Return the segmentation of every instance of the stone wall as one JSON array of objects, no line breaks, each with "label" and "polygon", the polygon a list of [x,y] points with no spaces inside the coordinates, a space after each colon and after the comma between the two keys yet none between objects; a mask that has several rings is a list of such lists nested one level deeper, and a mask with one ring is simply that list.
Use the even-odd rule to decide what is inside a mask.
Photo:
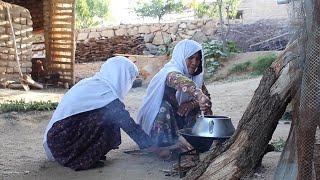
[{"label": "stone wall", "polygon": [[[23,73],[30,73],[32,65],[31,61],[32,55],[32,23],[31,16],[28,10],[20,6],[14,5],[10,9],[10,13],[12,22],[16,37],[17,47],[18,52],[20,60],[21,69]],[[0,65],[0,75],[13,74],[18,75],[19,70],[14,56],[15,52],[13,44],[13,40],[10,26],[9,21],[7,14],[6,8],[0,4]]]},{"label": "stone wall", "polygon": [[146,49],[145,54],[157,54],[158,50],[165,48],[166,45],[174,46],[177,42],[183,39],[193,39],[199,42],[204,42],[205,40],[212,39],[217,29],[217,22],[213,20],[199,20],[195,21],[181,21],[173,23],[164,23],[166,24],[158,23],[153,24],[121,25],[112,27],[95,29],[86,29],[77,31],[77,42],[84,42],[89,40],[93,38],[98,39],[102,39],[109,38],[117,36],[124,36],[143,37],[145,43]]}]

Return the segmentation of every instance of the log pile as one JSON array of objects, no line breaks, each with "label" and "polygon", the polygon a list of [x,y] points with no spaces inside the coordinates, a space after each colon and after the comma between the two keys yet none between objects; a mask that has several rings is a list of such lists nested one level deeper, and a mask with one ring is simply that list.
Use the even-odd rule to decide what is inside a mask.
[{"label": "log pile", "polygon": [[103,39],[98,39],[92,38],[87,42],[81,42],[77,43],[75,62],[79,62],[102,61],[115,55],[112,54],[142,54],[144,49],[145,49],[144,41],[142,37],[124,36],[117,36],[115,37]]}]

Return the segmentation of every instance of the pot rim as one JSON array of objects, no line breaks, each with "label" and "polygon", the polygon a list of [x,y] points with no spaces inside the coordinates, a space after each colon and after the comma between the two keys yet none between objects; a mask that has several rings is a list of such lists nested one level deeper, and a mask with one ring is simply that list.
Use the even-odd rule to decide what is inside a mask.
[{"label": "pot rim", "polygon": [[207,118],[218,119],[216,120],[220,119],[218,120],[232,119],[228,116],[224,116],[214,115],[206,115],[203,117],[200,115],[199,114],[198,118]]},{"label": "pot rim", "polygon": [[[210,136],[203,136],[197,135],[192,133],[192,128],[184,128],[182,129],[181,129],[177,131],[179,135],[183,135],[181,136],[185,135],[195,137],[209,138],[218,139],[228,139],[232,136],[222,136],[218,137]],[[185,131],[190,130],[190,133],[189,133]]]}]

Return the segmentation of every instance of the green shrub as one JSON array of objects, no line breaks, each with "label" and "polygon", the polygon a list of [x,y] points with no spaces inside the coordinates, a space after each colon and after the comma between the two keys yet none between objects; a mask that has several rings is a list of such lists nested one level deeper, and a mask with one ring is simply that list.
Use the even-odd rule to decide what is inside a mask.
[{"label": "green shrub", "polygon": [[272,53],[273,54],[270,54],[258,57],[256,62],[251,65],[251,66],[253,70],[253,74],[258,74],[256,75],[260,74],[260,75],[264,73],[264,72],[272,63],[277,57],[276,54]]},{"label": "green shrub", "polygon": [[280,152],[284,149],[285,144],[285,140],[282,138],[278,138],[280,139],[277,139],[272,142],[271,141],[271,145],[273,145],[275,149],[275,151]]},{"label": "green shrub", "polygon": [[167,47],[163,47],[158,49],[158,51],[157,55],[163,55],[172,56],[173,48],[174,47],[169,47],[171,46]]},{"label": "green shrub", "polygon": [[216,40],[210,40],[212,41],[207,41],[202,44],[204,53],[205,62],[206,78],[210,78],[216,72],[220,66],[221,65],[220,62],[221,59],[227,57],[228,53],[227,52],[223,52],[223,45],[222,41]]},{"label": "green shrub", "polygon": [[212,58],[216,59],[216,60],[222,57],[226,57],[228,55],[224,52],[223,51],[223,46],[222,41],[217,40],[213,40],[211,41],[207,41],[202,44],[204,53],[204,57],[205,59]]},{"label": "green shrub", "polygon": [[229,71],[229,73],[239,73],[248,71],[251,64],[252,63],[248,61],[246,62],[237,64],[233,65],[233,66]]},{"label": "green shrub", "polygon": [[7,101],[3,103],[0,104],[0,112],[18,111],[44,111],[53,110],[57,107],[58,103],[56,102],[46,101],[35,102],[37,101],[31,102],[25,102],[25,100],[21,99],[22,100]]},{"label": "green shrub", "polygon": [[206,79],[211,77],[216,72],[220,66],[220,65],[219,61],[218,61],[213,58],[208,58],[210,59],[206,59],[205,62],[205,67],[206,71],[205,76]]},{"label": "green shrub", "polygon": [[239,52],[239,50],[236,45],[236,42],[232,41],[227,41],[227,45],[228,51],[229,53],[234,52]]},{"label": "green shrub", "polygon": [[210,40],[212,41],[207,41],[203,43],[202,44],[203,49],[204,53],[205,63],[206,74],[205,72],[206,78],[210,78],[219,68],[221,65],[221,60],[228,56],[230,53],[231,52],[238,52],[238,51],[236,47],[236,43],[232,41],[228,41],[227,44],[227,52],[223,52],[223,42],[219,40]]}]

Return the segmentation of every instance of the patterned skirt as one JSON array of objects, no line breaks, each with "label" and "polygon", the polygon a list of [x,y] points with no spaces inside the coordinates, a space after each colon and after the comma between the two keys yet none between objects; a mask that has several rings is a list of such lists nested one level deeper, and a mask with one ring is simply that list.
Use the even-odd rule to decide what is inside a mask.
[{"label": "patterned skirt", "polygon": [[169,102],[165,100],[163,100],[158,113],[153,124],[153,126],[150,134],[153,141],[156,146],[160,147],[164,147],[172,145],[176,143],[178,138],[178,136],[177,132],[179,129],[186,128],[191,128],[195,124],[197,112],[199,111],[195,110],[191,111],[187,116],[188,117],[182,117],[177,114],[177,109],[173,108]]},{"label": "patterned skirt", "polygon": [[106,154],[111,150],[118,148],[121,142],[120,128],[114,125],[106,124],[102,122],[102,112],[106,110],[103,108],[77,114],[54,123],[52,127],[48,132],[47,137],[47,142],[53,156],[57,162],[66,167],[69,167],[75,170],[84,170],[92,167]]}]

